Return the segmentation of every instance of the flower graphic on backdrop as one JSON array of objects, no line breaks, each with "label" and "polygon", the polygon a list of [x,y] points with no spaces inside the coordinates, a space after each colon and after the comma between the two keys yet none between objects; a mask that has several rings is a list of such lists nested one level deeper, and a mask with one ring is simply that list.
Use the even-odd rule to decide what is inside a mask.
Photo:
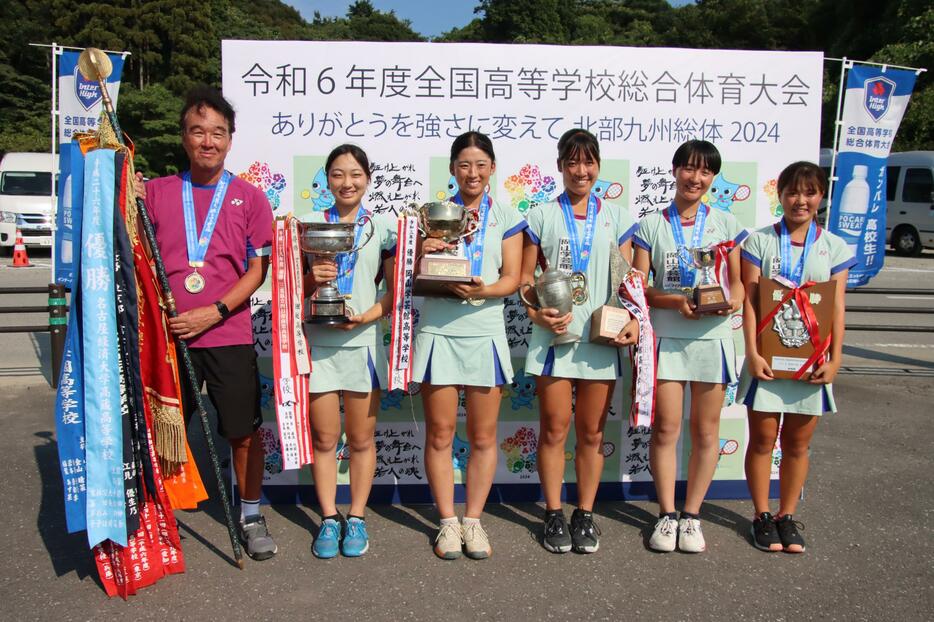
[{"label": "flower graphic on backdrop", "polygon": [[556,188],[556,183],[554,178],[550,176],[542,176],[541,170],[537,165],[525,164],[518,173],[510,176],[505,181],[505,187],[510,196],[512,207],[524,214],[530,209],[540,204],[545,203],[551,200]]},{"label": "flower graphic on backdrop", "polygon": [[254,161],[249,167],[246,172],[241,172],[238,176],[264,192],[274,211],[280,206],[280,197],[282,192],[286,186],[285,176],[281,173],[273,173],[267,163],[258,161]]},{"label": "flower graphic on backdrop", "polygon": [[762,189],[768,199],[770,213],[775,217],[779,217],[783,215],[783,212],[777,190],[777,179],[771,179],[763,185]]},{"label": "flower graphic on backdrop", "polygon": [[515,433],[503,441],[500,446],[505,455],[508,472],[520,474],[524,471],[531,473],[536,469],[537,449],[537,436],[531,427],[524,426],[517,429]]}]

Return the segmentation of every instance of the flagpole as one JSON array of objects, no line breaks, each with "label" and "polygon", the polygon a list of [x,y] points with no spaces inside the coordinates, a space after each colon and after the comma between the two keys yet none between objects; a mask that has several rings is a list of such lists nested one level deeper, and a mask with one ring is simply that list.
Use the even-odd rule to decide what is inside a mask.
[{"label": "flagpole", "polygon": [[833,187],[836,178],[835,174],[835,170],[841,126],[842,126],[842,104],[844,91],[846,71],[853,66],[853,62],[843,56],[842,62],[838,92],[837,109],[834,126],[834,136],[832,146],[832,153],[826,200],[827,198],[824,227],[829,227],[829,223],[832,205]]},{"label": "flagpole", "polygon": [[[179,351],[189,380],[192,387],[199,416],[211,459],[224,512],[229,535],[236,562],[240,569],[244,568],[241,548],[234,526],[228,494],[223,484],[222,473],[207,415],[186,341],[178,338]],[[84,64],[79,58],[79,69],[86,79],[96,79],[100,84],[105,110],[120,144],[125,146],[125,140],[112,102],[106,88],[106,78],[101,69],[98,55],[108,58],[101,51],[94,48],[88,48],[81,54]],[[154,229],[143,200],[136,197],[137,207],[143,227],[154,261],[158,278],[163,291],[167,315],[171,318],[177,317],[178,313],[168,281],[163,261],[156,240]],[[96,75],[86,75],[89,68]]]}]

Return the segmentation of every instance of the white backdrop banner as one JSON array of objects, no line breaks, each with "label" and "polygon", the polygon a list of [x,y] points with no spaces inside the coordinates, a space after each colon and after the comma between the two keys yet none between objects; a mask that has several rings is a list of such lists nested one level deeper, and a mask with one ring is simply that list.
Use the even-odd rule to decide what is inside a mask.
[{"label": "white backdrop banner", "polygon": [[[596,193],[627,208],[636,219],[666,206],[674,194],[670,160],[678,144],[690,139],[708,139],[720,148],[724,164],[706,199],[712,207],[732,212],[746,228],[757,228],[775,221],[781,212],[774,183],[782,167],[799,159],[818,161],[823,57],[818,53],[609,47],[411,43],[223,41],[223,91],[239,113],[229,167],[267,192],[277,215],[327,209],[333,203],[322,167],[329,150],[345,141],[361,145],[372,159],[372,181],[365,205],[376,212],[397,211],[408,202],[442,199],[456,190],[448,170],[450,143],[462,132],[475,129],[492,137],[498,168],[490,186],[497,200],[525,214],[562,191],[556,164],[556,140],[569,128],[584,127],[600,140],[602,164]],[[522,361],[530,328],[520,305],[508,300],[505,311],[518,380],[506,391],[501,420],[502,453],[497,483],[537,482],[530,442],[538,429],[534,379],[524,375]],[[605,482],[636,481],[648,478],[644,438],[627,431],[628,387],[620,386],[607,434]],[[728,400],[724,410],[723,459],[716,480],[743,484],[742,456],[745,448],[745,411]],[[421,420],[420,403],[385,394],[383,411],[405,410],[399,421]],[[261,289],[254,301],[258,349],[264,353],[268,293]],[[739,354],[743,352],[739,316],[733,318]],[[573,451],[569,451],[569,481],[573,481]],[[423,479],[398,479],[400,483],[425,483]],[[521,429],[524,441],[510,439]]]}]

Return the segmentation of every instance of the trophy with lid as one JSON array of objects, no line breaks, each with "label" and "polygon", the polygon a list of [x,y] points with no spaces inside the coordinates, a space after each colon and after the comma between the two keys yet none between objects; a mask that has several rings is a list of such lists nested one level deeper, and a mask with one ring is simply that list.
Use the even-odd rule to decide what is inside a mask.
[{"label": "trophy with lid", "polygon": [[[548,268],[537,278],[534,286],[530,283],[524,283],[519,289],[519,296],[525,304],[534,309],[553,308],[562,316],[570,312],[576,306],[583,304],[588,299],[586,275],[581,272],[576,272],[569,274],[556,268]],[[575,342],[580,340],[580,335],[569,332],[555,336],[552,343],[556,345]],[[526,290],[533,287],[537,296],[538,304],[531,302],[525,295]]]},{"label": "trophy with lid", "polygon": [[[354,222],[321,222],[304,224],[300,243],[302,251],[310,256],[310,260],[316,257],[325,257],[333,259],[339,255],[355,253],[365,246],[373,236],[374,226],[370,216],[365,214]],[[305,319],[308,323],[331,325],[346,323],[354,312],[343,296],[333,281],[319,286],[310,301],[310,307]],[[369,225],[367,235],[359,244],[355,245],[355,227]]]}]

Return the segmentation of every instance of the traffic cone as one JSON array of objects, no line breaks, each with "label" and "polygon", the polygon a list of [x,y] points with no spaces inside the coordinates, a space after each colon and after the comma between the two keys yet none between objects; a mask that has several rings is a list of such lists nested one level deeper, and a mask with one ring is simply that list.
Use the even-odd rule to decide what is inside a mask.
[{"label": "traffic cone", "polygon": [[22,237],[21,231],[17,228],[12,267],[28,267],[32,266],[29,260],[25,246]]}]

